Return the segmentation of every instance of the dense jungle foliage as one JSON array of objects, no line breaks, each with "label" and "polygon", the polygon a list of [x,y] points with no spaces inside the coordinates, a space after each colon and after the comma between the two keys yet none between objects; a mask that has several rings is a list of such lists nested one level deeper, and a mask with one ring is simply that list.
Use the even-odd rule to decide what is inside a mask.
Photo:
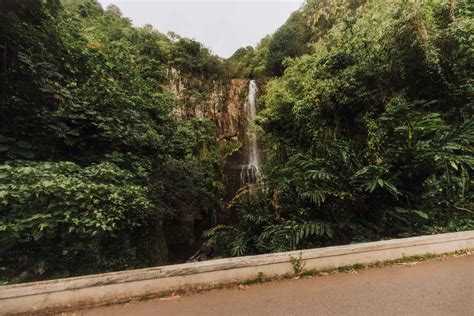
[{"label": "dense jungle foliage", "polygon": [[[156,265],[168,262],[168,247],[172,257],[174,247],[193,244],[195,239],[195,223],[206,214],[218,209],[223,189],[221,181],[221,160],[211,120],[196,118],[181,120],[171,114],[176,102],[166,88],[169,80],[169,71],[172,67],[184,77],[208,80],[224,77],[223,63],[198,42],[174,35],[166,36],[149,27],[135,28],[114,5],[105,10],[95,1],[2,1],[0,16],[0,196],[0,282],[17,282],[54,277]],[[210,223],[200,223],[204,228]]]},{"label": "dense jungle foliage", "polygon": [[[215,56],[200,43],[173,33],[165,35],[148,26],[136,27],[113,4],[104,10],[96,0],[24,0],[0,2],[0,284],[151,266],[179,261],[197,248],[200,232],[216,256],[235,256],[416,235],[474,229],[474,204],[472,186],[474,159],[474,77],[474,13],[468,0],[407,1],[403,0],[309,0],[273,34],[264,38],[256,47],[242,47],[227,61]],[[257,79],[260,93],[258,101],[261,110],[255,124],[266,159],[256,195],[250,196],[244,187],[230,203],[224,203],[223,164],[228,146],[216,137],[214,123],[208,118],[192,116],[194,105],[211,97],[213,84],[238,77]],[[169,83],[177,77],[188,86],[180,100],[172,93]],[[227,221],[214,226],[217,214],[226,212]],[[185,116],[176,115],[176,109],[184,110]]]},{"label": "dense jungle foliage", "polygon": [[243,48],[232,57],[243,62],[248,55],[253,58],[244,65],[247,73],[278,77],[267,82],[265,94],[259,100],[266,105],[257,121],[268,157],[257,197],[249,200],[243,194],[236,202],[241,222],[237,225],[219,225],[206,233],[209,244],[216,244],[222,255],[242,255],[414,235],[474,229],[472,180],[474,163],[474,85],[473,74],[474,54],[474,15],[469,1],[437,1],[311,0],[271,37],[264,39],[257,49]]}]

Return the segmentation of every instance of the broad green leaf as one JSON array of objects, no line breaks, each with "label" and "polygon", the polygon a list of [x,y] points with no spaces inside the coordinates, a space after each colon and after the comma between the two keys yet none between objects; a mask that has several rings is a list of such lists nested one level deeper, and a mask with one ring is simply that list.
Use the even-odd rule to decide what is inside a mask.
[{"label": "broad green leaf", "polygon": [[412,211],[420,217],[425,219],[429,219],[428,213],[427,215],[425,212],[424,212],[417,210]]}]

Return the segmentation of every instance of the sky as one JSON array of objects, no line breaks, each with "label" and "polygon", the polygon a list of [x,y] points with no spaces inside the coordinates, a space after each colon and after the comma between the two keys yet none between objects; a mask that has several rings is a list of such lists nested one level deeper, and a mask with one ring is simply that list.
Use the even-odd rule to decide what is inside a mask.
[{"label": "sky", "polygon": [[272,33],[287,20],[290,14],[301,6],[304,0],[162,0],[98,0],[105,9],[111,2],[120,8],[124,16],[130,18],[135,26],[150,24],[160,32],[165,33],[172,31],[182,36],[192,38],[202,43],[215,54],[226,58],[231,56],[238,48],[246,46],[254,46],[265,36]]}]

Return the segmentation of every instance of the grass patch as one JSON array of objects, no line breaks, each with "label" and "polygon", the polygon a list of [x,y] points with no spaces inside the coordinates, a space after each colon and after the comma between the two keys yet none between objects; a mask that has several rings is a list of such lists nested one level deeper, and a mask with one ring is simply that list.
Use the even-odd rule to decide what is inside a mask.
[{"label": "grass patch", "polygon": [[247,281],[242,282],[242,284],[247,286],[255,284],[262,283],[272,278],[266,278],[263,272],[259,272],[256,278],[245,280]]}]

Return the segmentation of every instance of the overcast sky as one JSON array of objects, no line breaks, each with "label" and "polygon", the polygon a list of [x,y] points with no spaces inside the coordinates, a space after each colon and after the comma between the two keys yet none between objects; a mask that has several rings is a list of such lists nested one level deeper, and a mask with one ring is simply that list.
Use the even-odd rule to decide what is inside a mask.
[{"label": "overcast sky", "polygon": [[272,33],[287,20],[290,14],[301,6],[303,0],[173,0],[98,0],[105,9],[111,3],[118,6],[124,15],[132,20],[135,25],[140,26],[151,24],[156,29],[164,33],[172,31],[182,36],[193,38],[201,42],[216,54],[223,57],[230,57],[236,49],[245,46],[254,46],[266,35]]}]

